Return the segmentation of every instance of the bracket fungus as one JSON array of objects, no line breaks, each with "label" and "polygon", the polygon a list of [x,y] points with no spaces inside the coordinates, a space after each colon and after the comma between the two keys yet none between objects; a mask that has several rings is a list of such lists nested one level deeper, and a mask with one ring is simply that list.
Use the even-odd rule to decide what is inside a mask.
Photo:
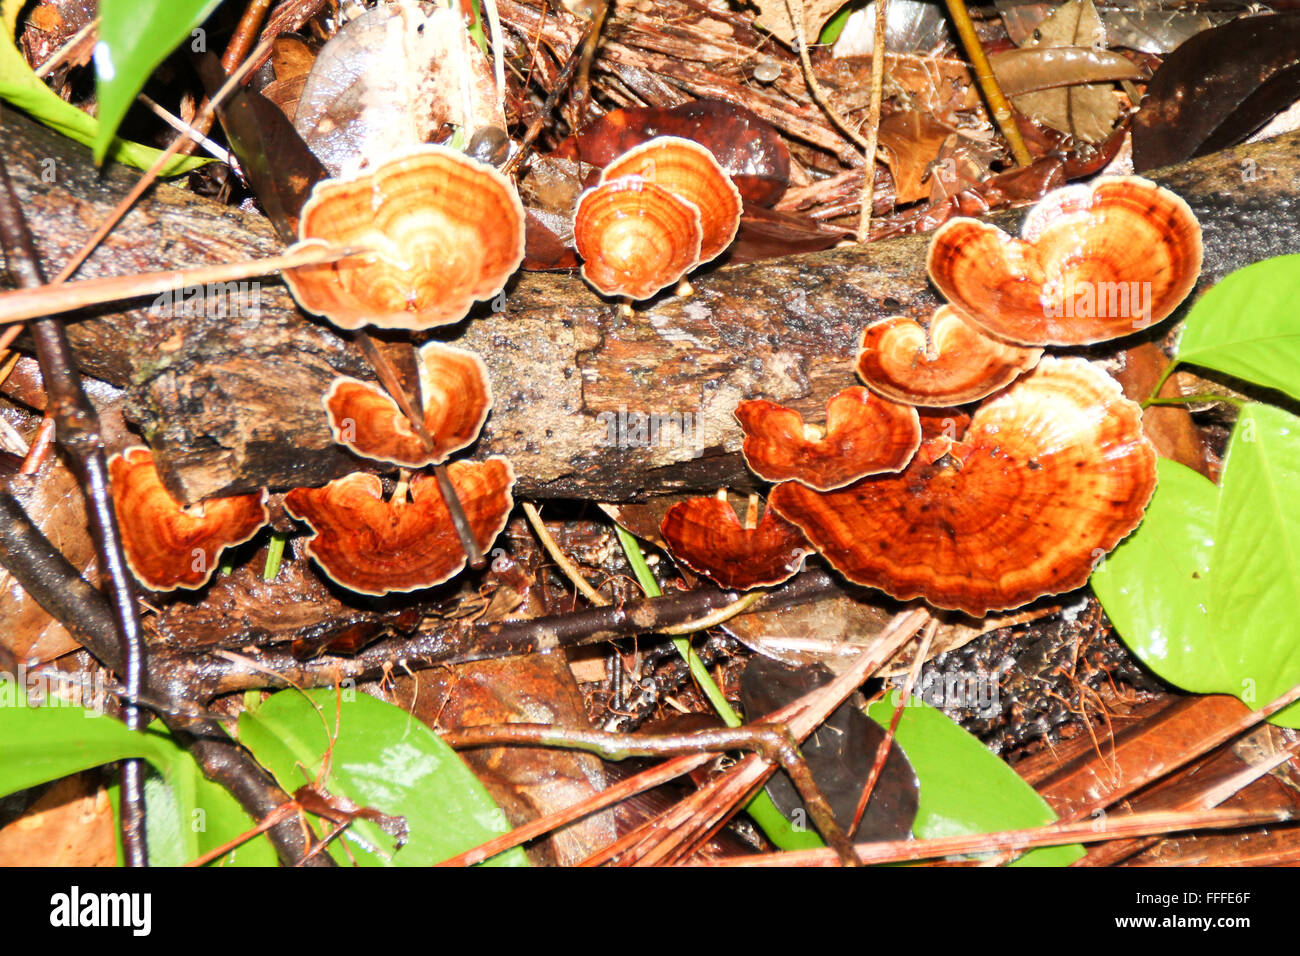
[{"label": "bracket fungus", "polygon": [[[463,569],[467,560],[434,475],[417,474],[409,484],[410,501],[406,501],[407,489],[401,482],[391,501],[384,501],[381,479],[369,473],[352,473],[319,489],[301,488],[290,491],[284,498],[285,508],[294,517],[308,523],[313,533],[306,543],[306,551],[332,581],[352,591],[372,595],[419,590],[445,582]],[[505,526],[513,501],[514,472],[506,458],[494,457],[481,462],[452,462],[446,472],[461,502],[476,541],[485,551]]]},{"label": "bracket fungus", "polygon": [[693,205],[699,213],[702,238],[696,264],[711,261],[730,245],[739,227],[743,204],[739,191],[708,149],[692,140],[671,136],[661,136],[637,146],[610,162],[602,172],[601,183],[634,177],[667,189],[676,197]]},{"label": "bracket fungus", "polygon": [[850,581],[878,588],[898,599],[922,598],[930,604],[979,616],[989,611],[1019,607],[1041,596],[1065,591],[1084,585],[1097,562],[1139,524],[1156,483],[1155,452],[1142,432],[1140,406],[1124,398],[1116,381],[1085,360],[1045,358],[1035,370],[976,410],[960,444],[960,458],[919,455],[902,474],[871,477],[838,491],[819,493],[791,481],[775,487],[768,504],[802,529],[821,554]]},{"label": "bracket fungus", "polygon": [[344,376],[336,378],[323,399],[334,439],[362,457],[415,469],[443,462],[450,455],[474,443],[493,405],[486,365],[475,353],[432,341],[421,347],[417,358],[425,428],[435,441],[432,450],[427,449],[394,400],[376,384]]},{"label": "bracket fungus", "polygon": [[922,441],[918,413],[913,407],[882,399],[859,385],[843,390],[828,401],[825,428],[805,423],[800,413],[766,400],[748,400],[739,404],[734,413],[746,436],[742,450],[751,471],[768,482],[795,480],[813,489],[826,491],[846,485],[868,475],[900,471],[912,458]]},{"label": "bracket fungus", "polygon": [[1019,240],[993,226],[973,219],[952,219],[937,230],[928,250],[927,267],[933,283],[962,316],[991,336],[1022,345],[1079,345],[1103,341],[1136,332],[1166,318],[1192,290],[1200,273],[1202,254],[1201,228],[1187,203],[1174,193],[1140,177],[1102,177],[1087,185],[1068,186],[1046,196],[1025,218]]},{"label": "bracket fungus", "polygon": [[165,488],[155,466],[151,450],[143,446],[134,446],[111,458],[108,465],[114,509],[122,532],[125,557],[135,577],[154,592],[202,588],[217,568],[220,554],[225,548],[248,542],[269,520],[265,489],[254,494],[211,499],[191,508],[183,508]]},{"label": "bracket fungus", "polygon": [[651,297],[660,290],[677,282],[698,262],[702,236],[699,209],[660,186],[635,178],[627,178],[599,184],[581,194],[574,219],[574,238],[577,251],[584,260],[581,271],[583,278],[602,294],[641,300]]},{"label": "bracket fungus", "polygon": [[747,590],[781,583],[797,573],[813,550],[800,530],[767,507],[755,528],[752,513],[758,503],[751,499],[751,514],[743,526],[729,502],[721,495],[715,498],[698,497],[679,502],[669,508],[661,524],[660,531],[674,558],[692,570],[709,578],[724,589]]},{"label": "bracket fungus", "polygon": [[960,317],[948,304],[936,309],[926,328],[906,316],[893,316],[864,329],[856,364],[858,375],[871,390],[891,401],[929,407],[962,404],[984,398],[1014,381],[1018,376],[1036,365],[1042,356],[1042,349],[1018,347],[991,338]]},{"label": "bracket fungus", "polygon": [[318,182],[300,215],[298,247],[321,240],[376,250],[325,264],[297,267],[283,272],[292,294],[304,309],[322,315],[339,328],[354,330],[367,325],[420,331],[461,320],[474,302],[496,296],[522,262],[524,251],[524,210],[512,184],[494,169],[446,147],[427,145],[401,153],[367,172]]}]

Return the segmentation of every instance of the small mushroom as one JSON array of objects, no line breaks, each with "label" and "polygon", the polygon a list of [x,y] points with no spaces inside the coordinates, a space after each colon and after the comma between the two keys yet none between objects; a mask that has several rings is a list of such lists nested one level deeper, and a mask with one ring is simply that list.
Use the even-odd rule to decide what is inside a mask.
[{"label": "small mushroom", "polygon": [[858,375],[870,389],[892,401],[922,406],[948,406],[979,400],[1010,384],[1014,379],[1038,363],[1043,350],[1013,346],[991,338],[966,321],[947,304],[934,311],[927,329],[906,316],[894,316],[872,325],[864,331],[857,360]]},{"label": "small mushroom", "polygon": [[133,446],[110,459],[108,466],[114,508],[122,534],[126,560],[136,578],[149,589],[163,592],[204,587],[218,566],[220,553],[226,548],[247,542],[269,521],[265,490],[252,494],[209,499],[194,507],[182,508],[165,488],[155,466],[151,450],[143,446]]},{"label": "small mushroom", "polygon": [[336,378],[323,400],[335,440],[362,457],[413,468],[442,463],[450,455],[474,443],[493,405],[485,363],[474,353],[432,341],[419,349],[418,362],[425,427],[434,440],[433,450],[426,449],[393,399],[375,384],[344,376]]},{"label": "small mushroom", "polygon": [[[285,495],[285,508],[293,517],[306,521],[313,531],[305,549],[330,579],[349,590],[372,595],[412,591],[442,584],[463,569],[467,560],[434,475],[417,474],[409,484],[410,501],[402,482],[390,501],[383,500],[382,482],[373,474],[355,473],[336,480],[319,489],[298,488]],[[481,462],[452,462],[446,472],[461,502],[476,541],[485,551],[504,527],[512,506],[513,470],[506,458],[494,457]]]},{"label": "small mushroom", "polygon": [[584,261],[581,271],[583,278],[601,293],[638,300],[649,298],[661,289],[676,283],[698,262],[702,235],[698,208],[660,186],[635,178],[605,182],[583,193],[579,200],[574,221],[574,238],[577,251]]},{"label": "small mushroom", "polygon": [[288,269],[284,274],[293,296],[305,310],[322,315],[341,328],[353,330],[367,326],[423,330],[461,320],[474,302],[495,296],[522,262],[524,250],[524,209],[511,183],[494,169],[446,147],[427,145],[402,153],[366,173],[318,182],[300,215],[298,248],[319,240],[377,250],[329,263]]},{"label": "small mushroom", "polygon": [[692,140],[671,136],[661,136],[635,147],[609,163],[603,171],[601,181],[609,182],[632,176],[665,188],[675,196],[694,205],[699,212],[702,238],[697,263],[710,262],[729,246],[738,231],[743,204],[739,191],[708,149]]},{"label": "small mushroom", "polygon": [[750,469],[767,482],[794,480],[822,492],[841,487],[869,475],[898,471],[909,463],[921,442],[921,432],[916,408],[882,399],[859,385],[843,390],[828,401],[825,428],[805,423],[800,413],[764,399],[740,402],[734,414],[746,435],[742,450]]},{"label": "small mushroom", "polygon": [[1067,591],[1085,584],[1095,564],[1139,524],[1156,483],[1155,453],[1142,431],[1140,406],[1124,398],[1116,381],[1085,360],[1044,358],[1036,369],[977,409],[962,440],[963,450],[957,457],[919,455],[901,475],[870,477],[841,490],[821,494],[792,481],[775,487],[768,504],[802,529],[821,554],[850,581],[880,589],[900,600],[921,597],[935,607],[961,610],[978,617],[992,610],[1015,608],[1044,595]]},{"label": "small mushroom", "polygon": [[1088,185],[1070,186],[1047,195],[1026,217],[1018,240],[989,224],[966,218],[952,219],[936,232],[929,248],[927,267],[936,287],[962,315],[987,334],[1006,341],[1028,346],[1089,344],[1129,334],[1165,319],[1195,286],[1202,262],[1201,228],[1186,202],[1173,193],[1139,177],[1102,177]]},{"label": "small mushroom", "polygon": [[[723,493],[716,498],[698,497],[675,503],[667,512],[659,530],[675,559],[726,589],[745,590],[781,583],[797,573],[812,550],[800,530],[779,516],[769,506],[755,528],[752,516],[743,526]],[[756,509],[756,499],[751,499],[751,511]]]}]

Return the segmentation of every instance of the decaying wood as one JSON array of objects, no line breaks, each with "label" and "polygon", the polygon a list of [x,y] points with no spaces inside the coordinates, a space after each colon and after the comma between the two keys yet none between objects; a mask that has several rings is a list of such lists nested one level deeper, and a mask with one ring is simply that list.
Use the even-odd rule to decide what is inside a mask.
[{"label": "decaying wood", "polygon": [[[924,317],[938,304],[924,273],[925,236],[916,236],[747,265],[718,267],[693,279],[695,294],[682,299],[667,293],[626,319],[572,275],[520,274],[508,288],[504,312],[483,307],[447,337],[481,354],[489,366],[497,404],[473,456],[504,454],[515,464],[519,496],[625,499],[646,493],[748,486],[752,481],[737,452],[741,436],[731,414],[738,400],[762,396],[787,403],[818,419],[828,396],[855,382],[849,362],[863,326],[890,313]],[[128,389],[127,414],[151,443],[173,493],[189,501],[256,488],[317,485],[363,465],[333,445],[319,398],[336,373],[369,377],[357,349],[322,322],[299,314],[280,282],[269,277],[260,284],[260,314],[223,317],[103,311],[69,325],[69,338],[83,370]],[[1206,256],[1200,290],[1250,262],[1300,250],[1300,134],[1289,135],[1151,174],[1188,200],[1204,226]],[[272,255],[281,247],[262,216],[223,207],[173,187],[158,186],[124,221],[79,273],[86,277]],[[0,127],[0,147],[48,264],[64,261],[133,180],[134,173],[114,168],[98,175],[83,148],[10,113]],[[667,418],[654,443],[638,428],[638,414]],[[1012,212],[998,220],[1012,227],[1019,216]],[[688,421],[684,437],[671,422]]]}]

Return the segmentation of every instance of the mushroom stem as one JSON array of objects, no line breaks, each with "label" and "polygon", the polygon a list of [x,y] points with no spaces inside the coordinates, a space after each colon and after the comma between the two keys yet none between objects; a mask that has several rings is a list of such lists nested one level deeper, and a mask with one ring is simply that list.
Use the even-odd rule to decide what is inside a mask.
[{"label": "mushroom stem", "polygon": [[0,323],[11,323],[49,316],[85,307],[209,283],[225,282],[273,273],[290,268],[339,260],[366,251],[354,246],[342,247],[322,243],[296,252],[268,258],[234,263],[222,263],[189,268],[44,285],[0,293]]},{"label": "mushroom stem", "polygon": [[[377,347],[373,338],[362,328],[353,332],[353,338],[362,349],[384,386],[408,421],[413,431],[429,451],[433,450],[434,442],[425,425],[423,415],[415,412],[416,405],[393,366]],[[442,465],[433,465],[433,471],[462,547],[467,556],[470,567],[479,570],[486,566],[484,555],[471,529],[462,504]]]},{"label": "mushroom stem", "polygon": [[395,507],[402,507],[408,503],[409,487],[411,473],[409,469],[403,468],[399,470],[399,476],[391,499],[392,503]]},{"label": "mushroom stem", "polygon": [[744,526],[745,530],[753,530],[757,527],[758,521],[758,513],[759,497],[757,493],[751,493],[748,499],[748,503]]}]

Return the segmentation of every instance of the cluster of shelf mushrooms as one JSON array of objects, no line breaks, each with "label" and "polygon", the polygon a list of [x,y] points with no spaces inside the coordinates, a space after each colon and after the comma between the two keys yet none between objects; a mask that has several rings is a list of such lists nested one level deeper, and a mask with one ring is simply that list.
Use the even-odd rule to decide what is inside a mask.
[{"label": "cluster of shelf mushrooms", "polygon": [[[863,382],[829,399],[824,428],[805,423],[798,413],[767,401],[745,401],[736,408],[747,464],[760,478],[775,483],[760,523],[752,508],[744,526],[724,499],[696,498],[672,506],[660,529],[676,559],[727,588],[746,589],[779,583],[798,571],[808,553],[818,552],[847,579],[896,597],[979,616],[1082,586],[1097,563],[1139,524],[1156,483],[1155,452],[1142,430],[1141,410],[1104,371],[1081,357],[1043,357],[1043,347],[1084,345],[1125,336],[1167,318],[1195,286],[1201,263],[1201,228],[1184,200],[1140,177],[1109,177],[1050,193],[1026,216],[1019,239],[974,219],[954,219],[935,232],[926,260],[930,279],[947,300],[924,327],[906,316],[891,317],[864,330],[855,369]],[[983,400],[971,413],[956,407]]]},{"label": "cluster of shelf mushrooms", "polygon": [[[1155,485],[1155,454],[1141,429],[1141,411],[1106,373],[1081,358],[1043,358],[1044,347],[1082,345],[1126,335],[1168,316],[1196,284],[1201,258],[1200,226],[1183,200],[1150,182],[1127,176],[1056,191],[1030,211],[1018,240],[978,220],[954,219],[937,231],[927,254],[929,277],[947,300],[924,325],[898,315],[863,332],[855,370],[863,382],[829,399],[824,428],[771,401],[747,400],[736,408],[749,467],[773,487],[760,522],[754,499],[744,525],[724,498],[693,498],[670,508],[660,529],[676,560],[729,589],[751,589],[785,581],[816,551],[850,581],[978,616],[1080,586],[1098,561],[1138,524]],[[445,463],[476,440],[493,404],[486,366],[471,352],[431,341],[417,352],[422,420],[409,420],[396,398],[370,382],[339,376],[322,401],[334,439],[357,455],[401,469],[387,501],[380,478],[366,471],[284,495],[285,510],[312,529],[305,550],[330,579],[350,590],[374,595],[432,587],[459,573],[468,559],[442,491],[453,488],[473,537],[484,551],[503,529],[512,506],[513,469],[504,458]],[[299,304],[345,330],[377,327],[423,331],[462,320],[474,303],[497,296],[524,258],[524,211],[513,185],[494,169],[447,148],[422,145],[362,173],[318,183],[300,216],[298,250],[325,243],[363,250],[331,262],[286,269],[285,279]],[[737,235],[742,196],[708,150],[689,140],[659,136],[614,159],[576,205],[574,234],[585,280],[600,292],[630,300],[648,298],[723,252]],[[223,548],[249,540],[269,519],[266,492],[213,500],[184,510],[167,494],[146,448],[131,448],[110,462],[114,496],[133,573],[153,591],[203,587],[211,577]]]}]

